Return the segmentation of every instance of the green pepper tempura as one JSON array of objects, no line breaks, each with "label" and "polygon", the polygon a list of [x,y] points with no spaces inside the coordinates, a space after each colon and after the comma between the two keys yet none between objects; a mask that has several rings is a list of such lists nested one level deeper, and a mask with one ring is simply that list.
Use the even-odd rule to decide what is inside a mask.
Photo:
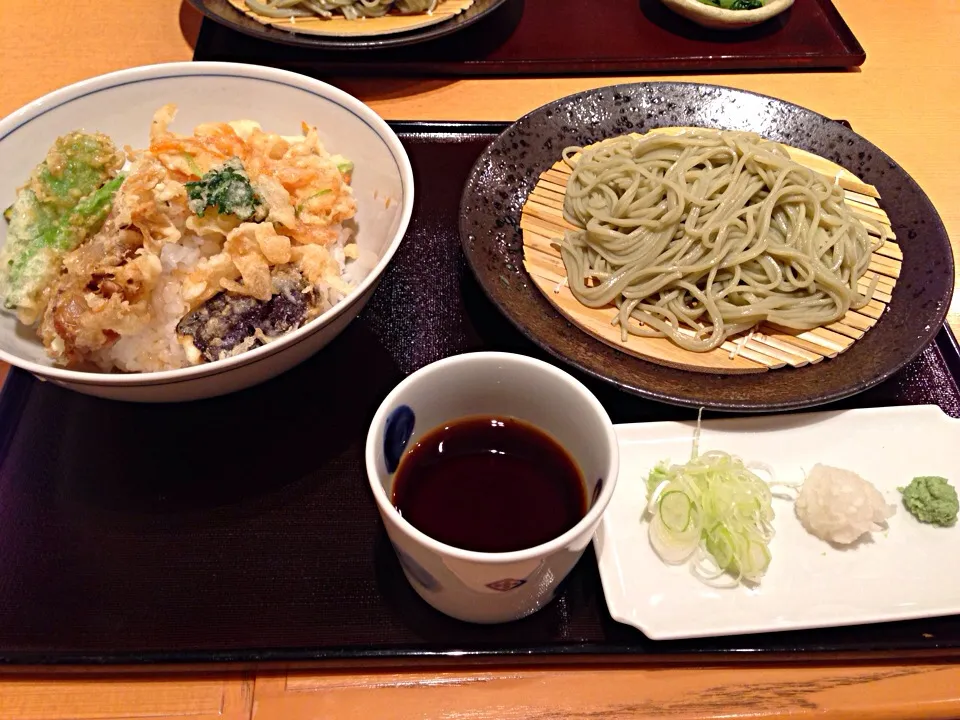
[{"label": "green pepper tempura", "polygon": [[41,298],[58,274],[62,257],[99,230],[112,205],[113,198],[123,179],[118,174],[124,162],[124,156],[105,135],[73,132],[58,139],[41,164],[36,167],[28,183],[20,190],[12,207],[4,214],[9,223],[7,238],[0,252],[0,296],[5,308],[16,311],[21,322],[33,324],[46,304]]}]

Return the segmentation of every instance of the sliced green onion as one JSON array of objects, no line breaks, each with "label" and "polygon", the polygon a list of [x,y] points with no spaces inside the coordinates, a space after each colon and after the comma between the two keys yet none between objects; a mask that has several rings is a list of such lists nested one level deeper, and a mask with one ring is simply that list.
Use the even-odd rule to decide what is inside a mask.
[{"label": "sliced green onion", "polygon": [[707,551],[712,555],[718,567],[725,571],[734,567],[736,563],[736,554],[735,539],[729,530],[721,524],[717,524],[707,533],[705,538]]},{"label": "sliced green onion", "polygon": [[659,503],[659,513],[662,521],[667,530],[677,533],[684,533],[689,526],[691,518],[692,503],[685,493],[677,491],[670,491],[661,495]]},{"label": "sliced green onion", "polygon": [[700,422],[698,417],[691,459],[683,465],[658,464],[647,478],[648,501],[646,514],[650,517],[649,536],[651,544],[663,561],[673,565],[692,560],[693,573],[709,584],[737,584],[741,581],[756,583],[762,578],[770,563],[769,544],[774,534],[772,523],[774,516],[771,487],[736,457],[720,451],[711,451],[699,454]]}]

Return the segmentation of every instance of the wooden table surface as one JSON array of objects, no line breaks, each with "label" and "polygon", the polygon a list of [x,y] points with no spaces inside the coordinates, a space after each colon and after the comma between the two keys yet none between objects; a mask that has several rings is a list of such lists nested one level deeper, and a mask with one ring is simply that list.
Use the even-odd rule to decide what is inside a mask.
[{"label": "wooden table surface", "polygon": [[[266,672],[43,675],[32,673],[0,676],[0,720],[155,718],[294,720],[317,718],[388,720],[394,718],[494,718],[498,720],[562,718],[732,718],[960,718],[960,663],[837,663],[817,665],[776,664],[698,668],[602,666],[489,669],[465,665],[456,669],[316,672]],[[925,188],[942,216],[957,252],[960,242],[960,144],[955,137],[960,118],[960,7],[959,0],[834,0],[866,49],[868,62],[858,71],[707,75],[682,78],[733,86],[780,97],[833,117],[849,119],[857,131],[888,152]],[[0,115],[65,84],[105,72],[137,65],[190,59],[201,18],[180,0],[0,0]],[[334,79],[334,83],[362,99],[387,119],[435,119],[510,120],[545,102],[576,91],[629,79],[606,76],[573,78],[432,80]],[[960,332],[960,298],[955,297],[949,320]]]}]

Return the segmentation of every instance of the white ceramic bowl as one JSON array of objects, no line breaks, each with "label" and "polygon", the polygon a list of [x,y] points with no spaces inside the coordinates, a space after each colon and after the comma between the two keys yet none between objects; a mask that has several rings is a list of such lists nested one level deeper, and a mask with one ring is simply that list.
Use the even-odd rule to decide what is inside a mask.
[{"label": "white ceramic bowl", "polygon": [[703,26],[715,29],[727,29],[734,30],[759,24],[785,11],[794,4],[794,0],[771,0],[760,8],[749,10],[732,10],[711,6],[703,3],[698,0],[661,0],[665,5],[678,14]]},{"label": "white ceramic bowl", "polygon": [[[619,464],[619,450],[614,427],[599,401],[579,381],[553,366],[525,356],[491,352],[478,352],[448,358],[427,366],[407,377],[387,396],[374,417],[366,440],[365,459],[371,488],[386,529],[408,581],[423,599],[443,613],[462,620],[480,623],[506,622],[527,616],[547,604],[592,539],[615,488]],[[587,513],[573,528],[547,543],[515,552],[491,553],[462,550],[432,539],[405,520],[392,503],[394,472],[406,448],[415,445],[418,438],[446,422],[475,415],[519,418],[549,433],[570,455],[582,471],[589,500]]]},{"label": "white ceramic bowl", "polygon": [[[32,329],[19,326],[12,314],[0,313],[0,359],[28,371],[41,378],[84,393],[121,400],[155,402],[188,400],[220,395],[260,383],[300,363],[332,340],[363,309],[404,236],[412,213],[414,190],[410,162],[396,135],[383,120],[359,100],[328,84],[290,72],[245,64],[189,62],[147,66],[116,72],[77,83],[43,97],[0,121],[0,205],[7,206],[56,138],[74,129],[104,132],[120,146],[146,147],[152,114],[162,105],[175,102],[179,109],[172,130],[189,133],[198,123],[244,119],[256,120],[267,130],[287,135],[299,135],[301,121],[318,127],[320,138],[329,151],[349,157],[355,165],[352,183],[358,203],[357,242],[363,254],[377,258],[368,275],[344,300],[310,323],[269,344],[228,359],[179,370],[134,374],[111,374],[75,371],[54,367]],[[6,226],[0,222],[0,245],[5,240]]]}]

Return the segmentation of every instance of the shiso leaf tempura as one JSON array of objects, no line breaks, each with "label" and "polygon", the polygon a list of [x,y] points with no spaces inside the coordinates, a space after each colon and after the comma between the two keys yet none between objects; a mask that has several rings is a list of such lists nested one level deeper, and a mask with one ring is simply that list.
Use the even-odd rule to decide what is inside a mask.
[{"label": "shiso leaf tempura", "polygon": [[721,451],[698,452],[700,426],[698,421],[691,458],[683,465],[658,464],[647,478],[649,531],[651,545],[663,561],[669,564],[692,562],[693,573],[707,584],[735,586],[741,582],[759,583],[771,561],[769,544],[774,535],[773,523],[772,492],[769,484],[748,468],[740,458]]}]

